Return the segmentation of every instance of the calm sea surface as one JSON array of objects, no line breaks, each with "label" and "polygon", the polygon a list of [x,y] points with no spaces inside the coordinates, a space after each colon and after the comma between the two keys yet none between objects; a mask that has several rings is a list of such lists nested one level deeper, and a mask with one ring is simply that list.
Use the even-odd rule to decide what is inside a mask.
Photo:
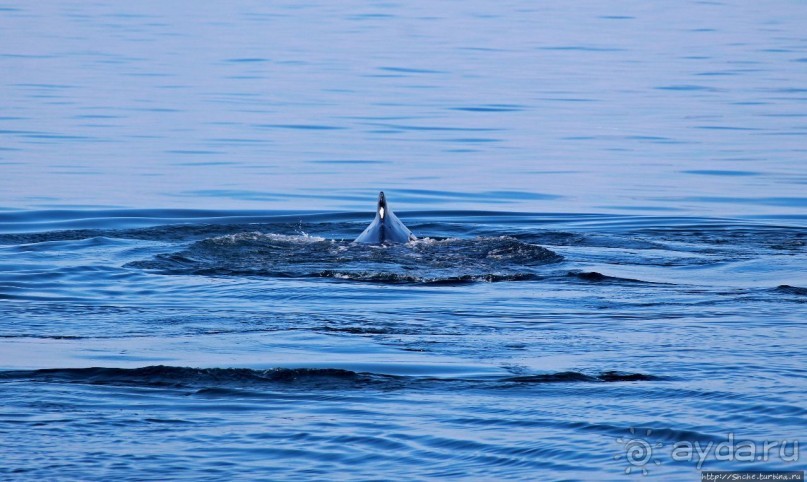
[{"label": "calm sea surface", "polygon": [[[804,470],[807,456],[799,453],[807,422],[807,2],[514,2],[320,2],[0,1],[0,478],[7,480],[634,480],[700,480],[699,470]],[[400,218],[420,239],[407,245],[367,246],[350,242],[370,223],[379,189]],[[706,451],[705,456],[675,452],[687,443]]]}]

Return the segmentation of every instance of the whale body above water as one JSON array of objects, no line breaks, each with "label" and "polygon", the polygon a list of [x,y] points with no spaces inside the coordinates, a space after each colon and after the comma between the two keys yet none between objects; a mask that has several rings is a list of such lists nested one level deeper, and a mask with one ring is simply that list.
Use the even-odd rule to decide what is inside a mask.
[{"label": "whale body above water", "polygon": [[397,217],[389,208],[383,191],[379,193],[375,217],[372,223],[356,238],[355,242],[360,243],[374,244],[397,243],[404,243],[418,239],[412,233]]}]

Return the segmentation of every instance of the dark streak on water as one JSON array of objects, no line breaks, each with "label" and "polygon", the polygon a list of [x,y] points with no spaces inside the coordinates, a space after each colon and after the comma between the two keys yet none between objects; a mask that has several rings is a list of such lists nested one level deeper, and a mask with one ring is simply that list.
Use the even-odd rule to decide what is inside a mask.
[{"label": "dark streak on water", "polygon": [[17,380],[50,383],[68,383],[141,387],[165,387],[202,390],[212,388],[248,388],[259,389],[267,387],[306,390],[319,389],[340,391],[349,388],[360,390],[370,388],[381,390],[422,388],[428,391],[432,385],[445,389],[486,389],[507,388],[519,384],[586,382],[617,382],[657,380],[657,377],[638,373],[620,373],[613,371],[592,375],[575,372],[563,372],[535,375],[481,379],[437,378],[386,375],[367,373],[358,373],[345,369],[281,368],[258,370],[227,368],[200,369],[160,366],[151,366],[135,369],[106,368],[46,369],[27,371],[7,371],[0,373],[0,380],[10,381]]}]

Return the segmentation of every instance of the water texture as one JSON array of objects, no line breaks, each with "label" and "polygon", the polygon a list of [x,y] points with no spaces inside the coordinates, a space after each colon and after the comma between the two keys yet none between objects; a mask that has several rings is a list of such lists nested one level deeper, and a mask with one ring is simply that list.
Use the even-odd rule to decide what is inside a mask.
[{"label": "water texture", "polygon": [[[368,479],[398,474],[416,479],[444,477],[530,479],[536,477],[583,479],[624,477],[625,461],[612,459],[625,449],[615,441],[635,430],[652,431],[659,443],[719,441],[728,432],[756,441],[799,438],[805,426],[803,328],[807,309],[806,230],[798,226],[720,219],[456,212],[450,224],[441,213],[400,214],[415,232],[431,234],[407,245],[369,246],[350,243],[373,213],[312,215],[232,213],[185,212],[186,223],[174,223],[175,212],[142,211],[138,228],[78,228],[99,221],[114,225],[114,212],[88,213],[73,221],[51,212],[0,213],[14,231],[1,233],[0,326],[2,412],[0,427],[11,450],[3,452],[8,477],[218,478],[222,477],[310,479],[331,476]],[[696,465],[671,461],[668,454],[651,472],[662,477],[692,477]],[[126,210],[119,218],[125,227],[133,213]],[[711,460],[707,467],[735,467]],[[40,229],[54,222],[64,230]]]},{"label": "water texture", "polygon": [[804,208],[807,61],[802,23],[807,9],[801,2],[682,2],[665,6],[638,2],[455,2],[435,6],[430,2],[238,2],[192,6],[161,2],[5,2],[0,13],[0,60],[3,109],[0,119],[3,206],[11,208],[92,207],[359,210],[381,189],[396,190],[393,209],[462,209],[570,212],[673,212],[696,215],[799,214]]},{"label": "water texture", "polygon": [[[7,480],[621,480],[699,480],[698,470],[803,470],[804,463],[791,444],[807,433],[805,327],[807,316],[806,113],[807,5],[797,2],[405,2],[241,2],[0,2],[0,478]],[[352,243],[371,220],[379,189],[418,241],[377,247]],[[730,437],[758,445],[775,440],[786,446],[747,460],[673,458],[674,443],[718,444]],[[651,447],[647,459],[630,458],[640,441]]]}]

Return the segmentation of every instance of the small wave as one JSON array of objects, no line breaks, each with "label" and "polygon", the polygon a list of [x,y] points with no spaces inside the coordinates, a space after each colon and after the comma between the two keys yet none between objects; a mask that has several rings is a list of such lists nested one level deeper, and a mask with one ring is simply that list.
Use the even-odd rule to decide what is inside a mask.
[{"label": "small wave", "polygon": [[794,295],[801,296],[807,296],[807,288],[791,286],[789,285],[781,285],[774,289],[778,292]]},{"label": "small wave", "polygon": [[[0,339],[15,339],[24,338],[31,339],[54,340],[82,340],[88,338],[84,336],[70,335],[54,335],[46,334],[24,333],[14,333],[12,334],[0,334]],[[0,295],[0,299],[4,299],[2,295]]]},{"label": "small wave", "polygon": [[561,256],[545,248],[506,236],[460,239],[456,238],[436,239],[428,238],[400,245],[379,246],[365,245],[313,236],[249,232],[219,236],[197,241],[184,250],[176,253],[158,255],[151,259],[128,263],[126,267],[151,270],[166,275],[248,276],[288,278],[324,278],[381,283],[458,284],[481,282],[524,281],[541,279],[536,269],[544,265],[561,261]]},{"label": "small wave", "polygon": [[646,283],[650,284],[651,282],[635,279],[610,276],[594,271],[590,272],[578,271],[569,271],[566,276],[568,277],[572,277],[586,281],[601,283],[599,282],[622,283]]},{"label": "small wave", "polygon": [[304,233],[297,235],[280,234],[256,232],[244,232],[242,233],[230,234],[219,236],[209,239],[211,243],[229,244],[236,245],[243,242],[258,242],[265,241],[270,242],[295,243],[313,243],[326,241],[326,238],[308,235]]},{"label": "small wave", "polygon": [[300,383],[342,381],[357,381],[372,376],[368,374],[364,376],[349,370],[330,368],[280,368],[265,370],[257,370],[242,368],[200,368],[176,367],[159,365],[132,369],[95,367],[85,368],[46,369],[30,371],[10,371],[0,373],[0,380],[27,379],[44,382],[77,383],[104,385],[125,385],[179,388],[202,385],[238,385],[262,383]]},{"label": "small wave", "polygon": [[563,372],[522,376],[508,378],[506,381],[522,383],[548,383],[571,382],[612,382],[635,381],[648,381],[659,380],[660,378],[655,376],[639,373],[625,373],[614,371],[609,371],[603,372],[597,375],[588,375],[578,372],[568,371]]},{"label": "small wave", "polygon": [[485,273],[473,275],[443,276],[438,275],[426,277],[416,275],[392,273],[382,273],[363,271],[347,272],[332,271],[328,270],[319,273],[314,276],[347,280],[394,284],[460,285],[465,284],[484,282],[525,281],[540,280],[540,276],[528,273],[503,274],[491,273]]}]

